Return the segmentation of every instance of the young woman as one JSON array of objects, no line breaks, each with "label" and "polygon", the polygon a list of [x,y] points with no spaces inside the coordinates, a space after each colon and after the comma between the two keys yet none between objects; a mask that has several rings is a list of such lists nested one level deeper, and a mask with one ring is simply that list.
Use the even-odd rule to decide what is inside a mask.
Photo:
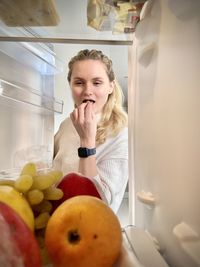
[{"label": "young woman", "polygon": [[77,172],[89,178],[95,186],[102,199],[116,212],[121,204],[128,180],[128,140],[127,115],[122,106],[122,94],[121,89],[116,81],[112,67],[112,61],[100,51],[94,50],[82,50],[75,56],[71,60],[68,65],[69,69],[68,78],[75,106],[75,108],[68,118],[63,121],[55,137],[55,150],[54,165],[56,169],[62,170],[64,174],[72,172]]}]

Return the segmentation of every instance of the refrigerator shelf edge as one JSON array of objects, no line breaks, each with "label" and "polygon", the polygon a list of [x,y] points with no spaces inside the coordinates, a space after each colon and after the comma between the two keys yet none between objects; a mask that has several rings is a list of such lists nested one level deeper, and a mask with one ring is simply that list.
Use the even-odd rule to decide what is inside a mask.
[{"label": "refrigerator shelf edge", "polygon": [[[44,44],[40,43],[30,43],[32,44],[25,42],[9,42],[5,41],[7,42],[0,42],[0,51],[1,51],[21,63],[30,66],[44,75],[51,75],[59,73],[63,71],[63,62],[59,59],[58,59],[53,51],[50,47]],[[9,32],[0,22],[0,35],[2,36],[6,36],[17,35],[18,32],[17,29],[12,29],[12,33],[10,28],[9,27]],[[22,35],[23,36],[27,36],[27,32],[25,31],[20,31]],[[29,35],[33,36],[33,33],[29,34]],[[51,48],[53,48],[52,44]]]},{"label": "refrigerator shelf edge", "polygon": [[142,229],[140,229],[134,226],[131,225],[124,228],[124,233],[127,239],[132,251],[137,259],[140,263],[142,267],[157,267],[155,266],[164,267],[169,267],[167,263],[166,263],[164,259],[155,247],[154,243],[153,242],[150,238],[148,234]]},{"label": "refrigerator shelf edge", "polygon": [[[19,167],[16,167],[11,169],[1,170],[0,168],[0,185],[9,185],[9,180],[12,184],[12,181],[15,181],[20,176],[22,169],[23,166]],[[37,171],[38,174],[42,174],[47,173],[53,170],[54,170],[52,166],[52,161],[47,161],[43,163],[45,167],[37,168]],[[36,164],[36,168],[37,166],[37,163],[34,162]],[[31,162],[33,162],[31,159],[30,163]],[[25,163],[24,164],[25,166]]]},{"label": "refrigerator shelf edge", "polygon": [[28,104],[33,106],[38,107],[51,112],[60,113],[60,115],[63,111],[63,101],[57,100],[48,96],[46,96],[42,94],[38,91],[32,91],[9,82],[2,79],[0,79],[0,97],[6,98],[13,101],[21,103]]}]

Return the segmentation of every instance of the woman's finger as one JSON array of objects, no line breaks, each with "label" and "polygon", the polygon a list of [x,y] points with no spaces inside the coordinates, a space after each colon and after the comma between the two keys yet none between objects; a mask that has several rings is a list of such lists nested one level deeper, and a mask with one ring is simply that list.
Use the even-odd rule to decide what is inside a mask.
[{"label": "woman's finger", "polygon": [[78,121],[81,125],[84,124],[85,120],[85,108],[87,105],[87,103],[83,103],[77,108],[78,114]]},{"label": "woman's finger", "polygon": [[85,121],[87,122],[91,122],[91,121],[93,118],[93,103],[89,102],[88,102],[85,108]]}]

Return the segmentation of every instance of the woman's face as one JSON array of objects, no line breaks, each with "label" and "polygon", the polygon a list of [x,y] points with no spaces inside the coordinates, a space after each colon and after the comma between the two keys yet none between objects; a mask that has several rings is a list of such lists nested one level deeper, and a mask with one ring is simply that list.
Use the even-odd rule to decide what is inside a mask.
[{"label": "woman's face", "polygon": [[110,82],[108,76],[106,72],[106,66],[100,60],[94,60],[88,59],[86,60],[78,61],[74,63],[71,76],[70,85],[72,92],[72,96],[77,107],[78,106],[85,102],[90,101],[93,103],[94,111],[96,113],[100,113],[104,106],[107,101],[109,94],[111,94],[114,86],[114,82]]}]

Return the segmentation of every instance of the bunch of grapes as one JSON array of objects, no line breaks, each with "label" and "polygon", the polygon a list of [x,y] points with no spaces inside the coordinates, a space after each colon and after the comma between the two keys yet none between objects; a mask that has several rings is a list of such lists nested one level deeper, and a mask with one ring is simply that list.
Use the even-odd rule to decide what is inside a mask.
[{"label": "bunch of grapes", "polygon": [[24,195],[27,200],[32,208],[35,216],[35,229],[41,229],[45,227],[50,216],[50,214],[53,208],[51,201],[54,200],[58,200],[62,198],[63,194],[62,190],[61,190],[55,186],[59,182],[63,175],[60,171],[53,170],[45,172],[43,171],[37,171],[37,166],[33,163],[27,163],[22,169],[19,177],[15,180],[14,184],[14,188]]},{"label": "bunch of grapes", "polygon": [[34,216],[35,228],[35,235],[39,243],[43,263],[48,263],[44,242],[45,228],[53,210],[52,201],[61,199],[63,196],[63,191],[56,186],[63,176],[63,174],[61,171],[51,170],[45,172],[44,170],[38,170],[34,163],[29,162],[23,167],[19,176],[15,181],[12,181],[12,186],[24,196],[30,205],[33,211]]}]

